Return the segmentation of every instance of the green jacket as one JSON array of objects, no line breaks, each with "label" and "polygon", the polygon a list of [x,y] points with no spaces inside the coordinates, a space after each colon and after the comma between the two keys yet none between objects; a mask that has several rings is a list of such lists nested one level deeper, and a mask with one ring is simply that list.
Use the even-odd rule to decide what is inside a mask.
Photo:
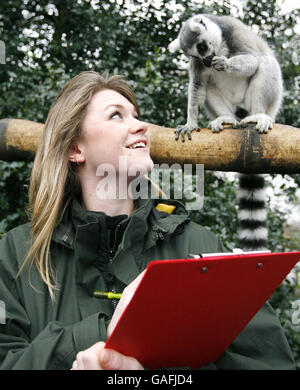
[{"label": "green jacket", "polygon": [[[176,205],[176,211],[171,214],[157,211],[152,200],[140,201],[140,207],[121,223],[116,232],[114,239],[121,243],[112,252],[109,241],[106,217],[104,213],[88,212],[82,209],[78,202],[74,200],[70,205],[54,233],[51,247],[52,261],[57,276],[58,288],[55,303],[52,304],[49,294],[35,267],[24,269],[20,276],[16,278],[18,270],[28,248],[30,237],[30,225],[26,224],[12,230],[0,240],[0,298],[5,304],[6,314],[5,323],[0,324],[0,369],[70,369],[78,351],[86,349],[98,341],[107,339],[106,328],[114,310],[113,301],[93,299],[93,291],[111,289],[113,283],[117,291],[122,291],[147,265],[151,260],[175,258],[184,258],[191,253],[219,252],[225,250],[212,232],[192,222],[183,206],[177,202],[170,202]],[[201,368],[220,369],[294,369],[295,365],[291,351],[279,322],[269,304],[265,304],[224,354],[217,361]]]}]

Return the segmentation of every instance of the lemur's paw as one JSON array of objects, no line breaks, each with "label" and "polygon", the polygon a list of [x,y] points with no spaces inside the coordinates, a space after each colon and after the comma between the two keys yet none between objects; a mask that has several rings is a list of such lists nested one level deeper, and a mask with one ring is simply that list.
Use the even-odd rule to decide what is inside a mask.
[{"label": "lemur's paw", "polygon": [[223,56],[219,57],[217,56],[215,56],[212,58],[211,65],[215,70],[220,71],[225,71],[228,67],[227,62],[227,58]]},{"label": "lemur's paw", "polygon": [[208,124],[208,128],[212,130],[212,132],[216,133],[221,131],[223,128],[223,124],[230,124],[235,128],[239,127],[239,123],[235,118],[228,116],[221,116],[212,121]]},{"label": "lemur's paw", "polygon": [[240,122],[241,126],[245,126],[250,123],[256,123],[255,129],[259,131],[260,134],[264,133],[268,133],[269,130],[272,129],[273,122],[272,118],[265,114],[261,113],[252,115],[246,117]]},{"label": "lemur's paw", "polygon": [[186,134],[189,140],[192,140],[191,133],[193,130],[200,131],[200,128],[197,126],[192,126],[188,124],[184,124],[186,125],[181,125],[177,126],[174,132],[175,132],[175,140],[178,140],[180,134],[182,142],[185,142],[185,136]]}]

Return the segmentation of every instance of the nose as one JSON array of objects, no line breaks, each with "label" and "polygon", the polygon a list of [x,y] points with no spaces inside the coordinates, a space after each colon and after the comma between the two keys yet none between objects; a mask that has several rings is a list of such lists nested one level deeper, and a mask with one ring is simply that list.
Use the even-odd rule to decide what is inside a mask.
[{"label": "nose", "polygon": [[131,127],[131,133],[135,134],[138,133],[146,133],[148,128],[148,124],[144,122],[139,120],[139,119],[134,118],[133,123]]}]

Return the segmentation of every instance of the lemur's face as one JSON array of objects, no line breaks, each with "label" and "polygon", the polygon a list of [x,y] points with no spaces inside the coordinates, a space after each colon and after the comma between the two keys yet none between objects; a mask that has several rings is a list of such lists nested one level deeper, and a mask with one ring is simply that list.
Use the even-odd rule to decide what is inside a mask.
[{"label": "lemur's face", "polygon": [[187,21],[183,26],[180,33],[179,38],[181,48],[187,56],[196,57],[202,60],[206,66],[210,66],[212,58],[216,55],[216,51],[219,44],[219,40],[217,39],[218,27],[213,23],[205,17],[201,16],[195,16]]}]

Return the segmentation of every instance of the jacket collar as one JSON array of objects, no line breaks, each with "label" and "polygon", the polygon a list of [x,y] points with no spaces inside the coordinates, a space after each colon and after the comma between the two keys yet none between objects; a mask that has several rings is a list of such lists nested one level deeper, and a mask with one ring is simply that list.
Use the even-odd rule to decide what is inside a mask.
[{"label": "jacket collar", "polygon": [[[174,233],[177,228],[190,220],[187,212],[183,205],[179,202],[174,200],[152,199],[138,199],[139,207],[128,217],[129,221],[127,219],[128,227],[125,233],[134,239],[132,241],[139,241],[144,238],[150,227],[147,248],[153,244],[163,235]],[[102,212],[92,212],[85,210],[78,200],[74,198],[68,206],[61,221],[55,229],[52,237],[54,241],[69,248],[73,249],[78,231],[87,229],[90,230],[101,224],[104,228],[106,225],[106,214]],[[158,211],[155,206],[159,203],[170,205],[174,205],[176,209],[172,214]],[[131,244],[132,239],[128,240],[123,238],[121,245],[122,249],[126,249]]]}]

